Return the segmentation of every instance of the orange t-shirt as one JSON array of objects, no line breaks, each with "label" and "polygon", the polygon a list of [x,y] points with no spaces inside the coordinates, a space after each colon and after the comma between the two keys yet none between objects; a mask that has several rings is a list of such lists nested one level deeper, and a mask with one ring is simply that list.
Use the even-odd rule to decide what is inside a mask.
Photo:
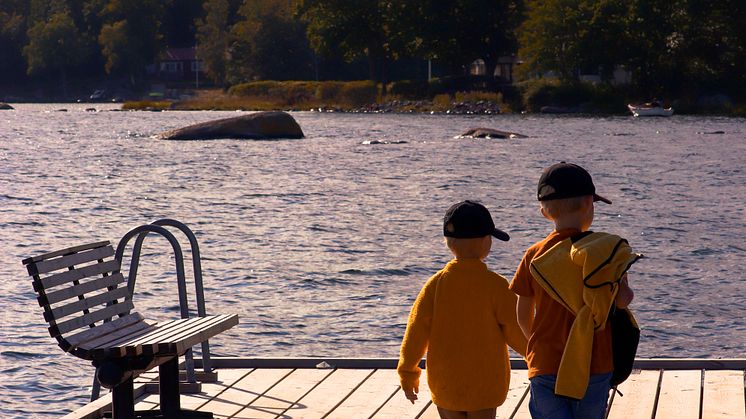
[{"label": "orange t-shirt", "polygon": [[[530,264],[534,258],[538,257],[557,243],[567,238],[580,233],[578,229],[564,229],[558,231],[554,231],[543,240],[528,248],[520,264],[510,285],[510,289],[520,296],[532,297],[535,305],[535,316],[529,337],[526,358],[530,377],[541,375],[557,375],[570,330],[576,316],[551,297],[533,277],[529,269]],[[591,359],[591,374],[607,373],[613,371],[613,362],[611,344],[611,330],[609,326],[603,330],[595,333]]]}]

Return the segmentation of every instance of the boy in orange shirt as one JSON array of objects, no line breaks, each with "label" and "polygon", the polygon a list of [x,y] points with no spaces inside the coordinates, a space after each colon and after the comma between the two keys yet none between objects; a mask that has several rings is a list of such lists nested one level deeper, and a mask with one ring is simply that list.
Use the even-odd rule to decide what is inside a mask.
[{"label": "boy in orange shirt", "polygon": [[[609,200],[598,195],[589,173],[580,166],[563,162],[551,166],[544,171],[539,181],[538,192],[542,215],[554,224],[554,229],[546,238],[530,247],[525,253],[509,288],[518,294],[517,313],[518,321],[528,340],[527,359],[531,397],[529,405],[532,418],[557,418],[561,419],[586,418],[604,418],[613,367],[611,344],[611,327],[606,327],[593,335],[590,359],[590,375],[588,386],[582,399],[577,400],[555,394],[557,376],[575,315],[557,301],[539,284],[530,271],[531,263],[558,243],[568,238],[573,238],[590,229],[594,215],[594,202],[599,201],[611,204]],[[626,308],[634,297],[624,273],[615,301],[618,308]]]},{"label": "boy in orange shirt", "polygon": [[517,322],[515,310],[516,297],[508,288],[507,279],[489,270],[483,261],[490,251],[493,236],[504,241],[510,240],[508,234],[496,228],[489,212],[483,205],[473,201],[464,201],[449,207],[444,219],[444,234],[447,246],[455,257],[445,267],[430,278],[422,288],[412,308],[401,348],[398,371],[405,396],[413,403],[417,398],[421,369],[417,366],[427,351],[427,376],[433,402],[437,407],[441,418],[494,418],[498,407],[505,401],[509,386],[510,370],[507,344],[521,354],[525,353],[527,342]]}]

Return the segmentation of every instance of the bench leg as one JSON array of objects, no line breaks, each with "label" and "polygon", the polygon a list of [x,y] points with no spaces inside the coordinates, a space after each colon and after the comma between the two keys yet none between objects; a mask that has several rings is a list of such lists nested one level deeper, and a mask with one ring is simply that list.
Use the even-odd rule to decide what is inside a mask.
[{"label": "bench leg", "polygon": [[133,384],[133,379],[131,376],[112,389],[112,417],[115,419],[131,419],[135,417],[134,407]]},{"label": "bench leg", "polygon": [[180,411],[179,375],[178,366],[178,357],[175,356],[168,361],[159,366],[159,386],[161,410],[162,414],[166,417],[177,417]]}]

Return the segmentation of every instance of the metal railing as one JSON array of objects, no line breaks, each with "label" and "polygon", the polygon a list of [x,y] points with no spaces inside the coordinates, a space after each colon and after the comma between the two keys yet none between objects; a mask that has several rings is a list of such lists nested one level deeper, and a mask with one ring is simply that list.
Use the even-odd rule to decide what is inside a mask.
[{"label": "metal railing", "polygon": [[[139,226],[127,232],[119,242],[116,249],[115,257],[121,264],[125,250],[131,239],[136,237],[132,250],[128,275],[128,289],[133,296],[143,244],[147,236],[153,233],[159,234],[168,240],[174,252],[181,319],[190,317],[188,304],[187,289],[183,254],[181,246],[172,232],[164,227],[172,227],[181,231],[187,238],[190,243],[197,309],[197,315],[201,317],[206,316],[200,252],[196,236],[186,225],[179,221],[167,218],[157,220],[149,224]],[[196,382],[196,378],[192,348],[185,353],[186,380],[191,383]],[[212,372],[210,356],[209,342],[206,340],[201,343],[202,353],[202,368],[206,374]],[[98,399],[100,392],[100,385],[94,377],[91,397],[91,401]]]}]

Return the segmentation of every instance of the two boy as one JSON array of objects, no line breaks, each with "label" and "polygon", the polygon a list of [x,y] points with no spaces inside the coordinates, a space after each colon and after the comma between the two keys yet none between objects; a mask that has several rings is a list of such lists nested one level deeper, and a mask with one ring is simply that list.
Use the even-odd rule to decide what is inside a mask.
[{"label": "two boy", "polygon": [[[632,301],[633,294],[627,283],[626,271],[637,258],[624,246],[614,245],[617,236],[589,232],[594,214],[594,201],[612,202],[596,194],[590,174],[579,166],[562,162],[546,168],[539,181],[537,195],[543,216],[554,224],[554,231],[527,250],[508,289],[504,278],[488,270],[482,261],[489,253],[492,236],[507,240],[507,234],[495,229],[487,208],[471,201],[465,201],[450,207],[444,220],[444,237],[455,258],[425,284],[413,306],[402,345],[398,370],[405,396],[414,402],[420,373],[417,363],[427,351],[428,380],[433,400],[442,418],[459,418],[495,417],[495,408],[504,402],[509,383],[509,367],[506,343],[527,359],[531,396],[529,407],[533,418],[604,418],[613,367],[610,327],[604,327],[611,304],[623,309]],[[593,264],[599,260],[608,265],[585,276],[582,264]],[[588,299],[601,302],[590,307],[583,302]],[[606,257],[609,246],[614,247],[614,257]]]}]

